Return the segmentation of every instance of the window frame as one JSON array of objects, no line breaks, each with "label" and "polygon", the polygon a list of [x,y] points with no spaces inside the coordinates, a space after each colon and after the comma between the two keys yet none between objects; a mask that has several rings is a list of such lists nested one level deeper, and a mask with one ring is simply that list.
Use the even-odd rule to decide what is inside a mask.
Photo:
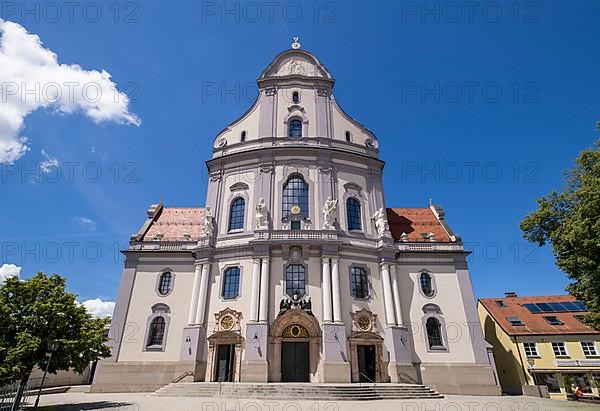
[{"label": "window frame", "polygon": [[[158,351],[165,352],[170,322],[170,309],[168,305],[161,303],[157,303],[151,307],[152,314],[147,319],[145,337],[143,344],[143,352],[154,352]],[[164,323],[162,342],[160,345],[155,344],[151,345],[150,342],[152,328],[152,325],[159,316],[163,319]]]},{"label": "window frame", "polygon": [[[558,316],[554,315],[545,315],[543,317],[546,322],[551,325],[556,326],[564,325],[564,323]],[[556,320],[551,320],[554,319]]]},{"label": "window frame", "polygon": [[[245,218],[246,220],[246,199],[242,195],[238,195],[231,199],[229,205],[228,220],[228,224],[227,233],[233,233],[244,232],[246,224]],[[235,216],[236,222],[241,221],[241,227],[232,228],[233,215],[234,209],[234,203],[239,201],[243,201],[241,220],[238,215]]]},{"label": "window frame", "polygon": [[[434,353],[444,352],[449,353],[450,349],[446,326],[445,319],[439,306],[432,303],[427,303],[421,308],[424,314],[422,318],[422,327],[427,352]],[[441,339],[443,346],[430,346],[429,335],[427,328],[427,323],[430,318],[434,318],[439,323]]]},{"label": "window frame", "polygon": [[[284,294],[291,298],[295,289],[293,289],[291,295],[288,291],[288,283],[290,280],[288,280],[288,270],[292,267],[302,267],[304,275],[303,281],[304,285],[304,289],[302,294],[299,296],[303,297],[308,295],[308,291],[307,287],[308,283],[308,270],[306,265],[302,263],[290,263],[284,265],[283,275],[284,285]],[[291,282],[297,281],[299,280],[291,280]],[[302,290],[297,290],[300,291]]]},{"label": "window frame", "polygon": [[[304,123],[302,118],[298,117],[293,117],[288,120],[287,125],[287,138],[300,139],[304,137]],[[299,129],[300,135],[292,135],[292,124],[297,124],[299,125]],[[298,131],[296,128],[294,131]]]},{"label": "window frame", "polygon": [[[434,298],[437,294],[437,289],[434,278],[433,274],[428,270],[424,269],[419,272],[417,278],[419,290],[422,296],[428,299]],[[426,293],[423,287],[422,276],[426,274],[429,278],[429,284],[431,288],[431,294]]]},{"label": "window frame", "polygon": [[301,101],[299,92],[296,90],[295,89],[292,93],[292,103],[295,104],[300,104],[300,100]]},{"label": "window frame", "polygon": [[550,343],[555,357],[557,358],[561,358],[570,357],[570,356],[567,350],[566,343],[562,341],[554,341]]},{"label": "window frame", "polygon": [[[163,298],[164,298],[170,295],[173,291],[175,283],[175,279],[176,275],[174,271],[169,267],[165,267],[158,273],[155,286],[155,292],[158,297]],[[164,274],[168,273],[171,273],[170,288],[167,293],[161,293],[160,290],[161,280]]]},{"label": "window frame", "polygon": [[[599,357],[597,346],[595,341],[580,341],[580,345],[583,353],[586,358],[595,357]],[[590,350],[590,354],[586,353],[586,348],[584,348],[584,344],[590,344],[593,349],[593,355]]]},{"label": "window frame", "polygon": [[[366,265],[354,264],[349,266],[349,277],[350,295],[356,300],[367,301],[371,299],[371,292],[372,288],[370,271]],[[366,288],[366,295],[363,297],[359,297],[355,294],[354,285],[354,269],[362,270],[365,276]]]},{"label": "window frame", "polygon": [[[446,351],[446,346],[442,330],[442,322],[435,316],[428,316],[425,322],[425,331],[427,344],[429,351]],[[435,337],[439,338],[440,345],[431,345],[431,339],[430,330],[428,325],[431,321],[435,321],[437,324],[437,332],[439,335]]]},{"label": "window frame", "polygon": [[240,136],[240,142],[245,142],[247,138],[247,132],[248,131],[245,130],[241,131]]},{"label": "window frame", "polygon": [[[524,326],[525,325],[523,321],[517,316],[507,316],[506,319],[509,323],[511,326],[516,327]],[[510,319],[515,319],[519,321],[519,323],[515,323],[517,322]]]},{"label": "window frame", "polygon": [[[222,277],[220,283],[220,289],[219,296],[222,301],[234,301],[238,300],[241,296],[242,289],[241,284],[242,286],[242,280],[243,266],[236,264],[232,265],[228,265],[224,267],[221,272]],[[238,269],[237,279],[238,277],[237,288],[237,294],[232,297],[225,297],[226,288],[226,284],[228,272],[234,269]]]},{"label": "window frame", "polygon": [[[353,196],[351,196],[346,199],[346,218],[347,228],[349,232],[359,232],[363,231],[362,210],[362,205],[360,200]],[[351,217],[354,224],[358,223],[358,227],[351,227]],[[354,211],[351,216],[351,210],[350,204],[353,204]],[[357,207],[358,213],[355,213]]]},{"label": "window frame", "polygon": [[[292,217],[291,208],[295,205],[299,205],[301,209],[301,213],[297,217],[301,219],[310,217],[310,186],[302,174],[296,173],[292,173],[286,178],[281,187],[281,202],[282,220],[288,220]],[[292,192],[288,194],[287,187],[295,178],[303,182],[306,195],[300,195],[295,192],[298,188],[291,187]],[[298,198],[299,202],[295,204],[289,200],[294,198]]]},{"label": "window frame", "polygon": [[[528,342],[523,342],[523,350],[527,358],[540,358],[539,351],[537,348],[537,344],[536,342],[526,341]],[[529,346],[529,351],[528,349]]]}]

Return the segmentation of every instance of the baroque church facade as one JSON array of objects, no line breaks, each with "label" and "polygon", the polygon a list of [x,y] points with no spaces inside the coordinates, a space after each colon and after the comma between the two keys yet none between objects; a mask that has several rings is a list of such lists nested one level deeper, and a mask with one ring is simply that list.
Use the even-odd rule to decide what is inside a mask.
[{"label": "baroque church facade", "polygon": [[334,78],[315,56],[301,49],[296,41],[290,49],[280,53],[258,78],[259,96],[247,112],[215,137],[212,158],[206,162],[209,178],[205,208],[168,208],[160,204],[149,206],[145,223],[130,239],[110,331],[112,356],[99,364],[92,391],[127,391],[156,389],[173,381],[362,383],[424,383],[444,393],[499,394],[479,321],[463,244],[446,223],[443,209],[435,205],[423,208],[388,208],[385,204],[378,138],[342,110],[333,96]]}]

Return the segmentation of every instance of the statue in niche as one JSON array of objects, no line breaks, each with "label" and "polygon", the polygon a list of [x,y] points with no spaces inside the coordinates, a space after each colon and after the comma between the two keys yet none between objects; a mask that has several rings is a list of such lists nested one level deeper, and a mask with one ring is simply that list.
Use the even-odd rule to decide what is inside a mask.
[{"label": "statue in niche", "polygon": [[336,228],[334,226],[337,208],[337,200],[333,200],[331,196],[329,196],[326,201],[323,207],[324,222],[323,229],[326,230],[331,230]]},{"label": "statue in niche", "polygon": [[256,220],[256,225],[257,229],[268,229],[267,209],[266,208],[265,201],[263,197],[262,196],[256,206],[256,212],[255,216]]}]

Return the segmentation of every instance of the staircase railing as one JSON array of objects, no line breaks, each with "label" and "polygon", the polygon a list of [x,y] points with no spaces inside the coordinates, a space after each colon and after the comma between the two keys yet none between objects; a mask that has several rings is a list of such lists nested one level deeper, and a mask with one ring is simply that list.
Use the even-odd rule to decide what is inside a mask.
[{"label": "staircase railing", "polygon": [[[363,377],[369,381],[370,383],[375,384],[375,382],[373,380],[363,373],[359,371],[359,376]],[[360,385],[362,388],[363,381],[360,381]]]},{"label": "staircase railing", "polygon": [[171,383],[177,383],[184,379],[185,378],[189,376],[193,376],[194,374],[193,372],[187,371],[177,377],[173,380],[172,379]]},{"label": "staircase railing", "polygon": [[422,384],[416,380],[409,375],[405,373],[398,373],[399,379],[401,382],[415,384]]}]

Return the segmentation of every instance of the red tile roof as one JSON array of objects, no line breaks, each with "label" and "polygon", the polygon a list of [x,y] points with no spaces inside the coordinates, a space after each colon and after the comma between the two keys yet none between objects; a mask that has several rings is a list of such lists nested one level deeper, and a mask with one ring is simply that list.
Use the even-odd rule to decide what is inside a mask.
[{"label": "red tile roof", "polygon": [[184,234],[190,234],[190,241],[198,241],[200,236],[201,228],[204,218],[205,212],[205,208],[163,208],[154,219],[142,238],[143,241],[153,241],[158,233],[162,234],[162,241],[185,241]]},{"label": "red tile roof", "polygon": [[433,233],[435,236],[435,242],[452,242],[451,238],[434,213],[430,208],[388,208],[387,211],[388,222],[392,235],[395,240],[400,241],[402,233],[408,234],[408,241],[415,242],[431,241],[428,239],[424,239],[423,234]]},{"label": "red tile roof", "polygon": [[[572,302],[578,301],[570,295],[560,295],[558,296],[540,296],[518,297],[490,298],[482,298],[479,301],[507,334],[512,335],[579,334],[600,334],[599,332],[587,326],[574,317],[578,315],[586,314],[586,312],[556,312],[532,313],[522,305],[527,303]],[[565,324],[562,325],[551,325],[544,318],[544,316],[555,316]],[[525,324],[521,326],[513,326],[506,318],[508,317],[517,317]],[[495,302],[502,301],[505,306],[503,309]]]},{"label": "red tile roof", "polygon": [[[158,233],[162,234],[162,241],[185,241],[184,234],[190,234],[190,241],[198,241],[205,213],[204,208],[165,208],[160,204],[154,206],[155,213],[150,222],[146,223],[139,234],[142,241],[153,241]],[[430,242],[429,238],[423,238],[423,234],[434,233],[436,242],[451,242],[452,240],[444,227],[430,208],[387,208],[388,221],[392,235],[395,240],[400,241],[402,233],[406,233],[410,242]]]}]

